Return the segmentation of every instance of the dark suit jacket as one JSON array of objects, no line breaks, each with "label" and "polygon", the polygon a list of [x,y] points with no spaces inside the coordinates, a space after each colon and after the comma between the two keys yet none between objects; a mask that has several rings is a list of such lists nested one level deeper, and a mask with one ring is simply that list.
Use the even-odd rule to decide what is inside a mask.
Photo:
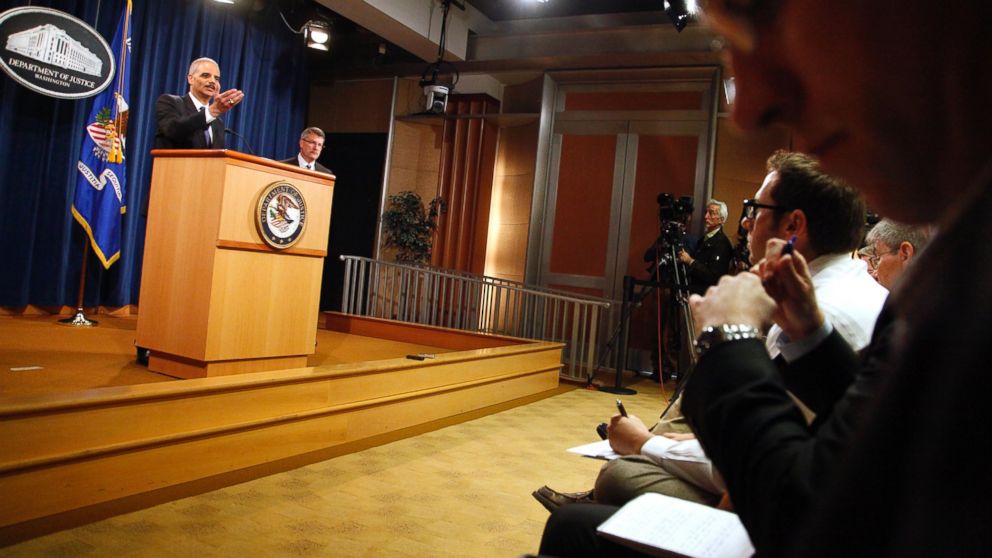
[{"label": "dark suit jacket", "polygon": [[225,126],[221,119],[214,119],[210,124],[213,140],[212,145],[207,145],[204,133],[207,127],[205,117],[196,110],[192,100],[189,95],[177,96],[167,94],[159,96],[156,102],[156,133],[154,147],[158,149],[225,149]]},{"label": "dark suit jacket", "polygon": [[[990,489],[987,480],[992,461],[986,450],[990,433],[992,338],[987,327],[992,313],[992,253],[987,240],[992,237],[992,184],[986,176],[942,223],[941,231],[920,255],[895,288],[879,321],[869,349],[879,350],[877,360],[854,365],[842,346],[822,346],[802,360],[813,359],[819,369],[850,374],[855,380],[830,410],[832,414],[816,433],[807,430],[785,397],[759,342],[741,342],[723,344],[702,357],[686,388],[683,407],[708,453],[726,480],[732,501],[761,556],[992,556]],[[876,386],[860,392],[862,376],[875,373]]]},{"label": "dark suit jacket", "polygon": [[[992,462],[987,451],[990,435],[989,399],[992,394],[992,337],[988,330],[992,307],[992,249],[987,241],[992,237],[992,178],[988,175],[958,200],[955,214],[945,216],[939,232],[904,275],[890,297],[899,325],[893,339],[890,366],[862,431],[854,440],[833,487],[825,494],[807,530],[795,540],[803,545],[795,554],[847,556],[992,556],[989,472]],[[849,533],[848,537],[837,537],[835,533]],[[954,185],[961,192],[967,186]]]},{"label": "dark suit jacket", "polygon": [[721,228],[716,234],[709,238],[701,238],[695,250],[691,254],[695,261],[688,268],[690,284],[690,292],[703,294],[708,287],[715,285],[720,277],[728,273],[733,253],[733,247]]},{"label": "dark suit jacket", "polygon": [[[854,433],[860,428],[887,363],[889,343],[895,325],[887,306],[877,320],[872,340],[860,359],[836,331],[811,353],[777,371],[762,343],[755,341],[721,345],[701,358],[685,391],[683,408],[707,453],[723,476],[736,511],[743,521],[760,556],[786,555],[785,548],[814,504],[833,478]],[[785,391],[790,390],[818,415],[810,427]]]},{"label": "dark suit jacket", "polygon": [[[318,172],[329,174],[334,174],[331,170],[319,163],[319,161],[314,161],[315,169]],[[298,156],[294,156],[294,157],[287,159],[279,161],[280,162],[296,166],[299,165]]]}]

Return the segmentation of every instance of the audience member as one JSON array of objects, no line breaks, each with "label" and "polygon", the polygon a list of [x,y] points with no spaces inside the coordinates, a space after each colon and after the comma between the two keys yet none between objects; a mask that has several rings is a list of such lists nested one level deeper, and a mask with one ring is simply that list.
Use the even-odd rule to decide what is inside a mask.
[{"label": "audience member", "polygon": [[[992,347],[976,329],[992,312],[992,251],[976,240],[992,236],[992,167],[986,119],[973,111],[992,93],[992,76],[974,69],[992,54],[992,43],[985,37],[992,4],[977,0],[946,3],[936,19],[930,2],[918,0],[899,2],[790,0],[744,3],[710,0],[704,4],[713,27],[727,39],[737,90],[732,119],[746,130],[781,124],[792,129],[796,142],[818,155],[825,169],[853,181],[882,215],[911,224],[938,224],[938,233],[898,284],[882,312],[866,360],[861,362],[817,310],[803,255],[784,253],[775,239],[758,273],[725,278],[704,297],[692,298],[703,352],[686,392],[684,409],[706,450],[723,475],[735,507],[761,556],[978,556],[992,554],[992,539],[987,535],[989,490],[980,484],[991,461],[981,451],[961,461],[951,457],[987,436],[987,369]],[[719,339],[724,325],[735,324],[749,336],[774,316],[792,340],[811,349],[800,358],[818,370],[854,378],[834,405],[833,417],[855,404],[861,404],[858,422],[831,421],[841,429],[827,433],[828,423],[812,434],[791,402],[763,345],[754,339]],[[578,548],[565,545],[610,511],[581,519],[560,512],[597,506],[564,506],[549,519],[542,555],[634,555],[593,537]],[[862,392],[862,379],[875,371],[879,387]],[[939,389],[925,389],[938,377]]]},{"label": "audience member", "polygon": [[[766,242],[772,238],[786,240],[794,238],[794,249],[811,256],[812,283],[821,308],[849,344],[858,351],[868,344],[877,317],[888,293],[867,275],[865,265],[849,256],[861,240],[866,206],[856,191],[820,171],[815,161],[799,153],[778,152],[768,159],[766,178],[754,199],[746,200],[744,225],[748,231],[748,249],[758,258],[764,258]],[[661,431],[662,422],[650,432],[637,417],[614,417],[610,429],[610,441],[615,450],[626,456],[604,464],[592,493],[559,493],[547,487],[538,490],[534,496],[551,510],[561,504],[593,500],[610,505],[620,505],[645,492],[657,492],[702,503],[716,504],[725,489],[695,438]],[[773,359],[779,355],[781,345],[787,345],[779,326],[773,324],[764,342]]]},{"label": "audience member", "polygon": [[929,227],[921,226],[903,225],[888,219],[883,219],[873,227],[867,236],[867,246],[865,253],[869,262],[869,268],[872,274],[881,285],[888,289],[892,289],[896,281],[903,273],[914,258],[925,246],[929,240],[930,234]]},{"label": "audience member", "polygon": [[[955,3],[935,22],[928,2],[783,0],[762,14],[727,2],[709,2],[714,26],[730,39],[737,89],[733,120],[748,129],[778,123],[791,127],[798,143],[812,146],[825,168],[853,181],[882,216],[913,224],[939,223],[938,234],[894,290],[884,313],[893,330],[877,400],[868,401],[865,420],[837,445],[836,455],[822,460],[816,440],[798,436],[797,420],[772,382],[772,362],[753,353],[752,341],[732,341],[715,345],[701,357],[695,376],[687,388],[684,409],[708,454],[724,476],[733,501],[761,555],[979,555],[989,554],[992,545],[982,526],[988,524],[987,489],[973,486],[989,467],[988,457],[955,462],[953,473],[948,474],[948,456],[986,435],[988,417],[979,409],[988,391],[985,373],[992,349],[973,328],[992,312],[992,300],[987,287],[992,275],[992,251],[974,243],[992,233],[987,214],[992,205],[990,146],[983,121],[965,108],[992,93],[992,77],[969,70],[966,61],[992,55],[992,44],[984,36],[992,5],[974,0]],[[730,279],[694,303],[701,326],[763,323],[772,313],[789,315],[794,341],[812,346],[805,358],[821,363],[841,354],[845,347],[816,341],[831,326],[811,309],[800,276],[803,258],[785,255],[767,263],[760,281],[751,276]],[[792,491],[783,472],[798,465],[822,478],[810,491]],[[922,387],[936,377],[942,386],[936,392]],[[890,91],[911,89],[913,96],[893,98]],[[844,368],[850,375],[864,374],[865,365]],[[893,64],[896,47],[899,60],[914,59],[913,64]],[[853,384],[844,399],[862,395]],[[858,64],[836,64],[838,59],[857,60]],[[934,112],[926,109],[935,106],[956,107]]]}]

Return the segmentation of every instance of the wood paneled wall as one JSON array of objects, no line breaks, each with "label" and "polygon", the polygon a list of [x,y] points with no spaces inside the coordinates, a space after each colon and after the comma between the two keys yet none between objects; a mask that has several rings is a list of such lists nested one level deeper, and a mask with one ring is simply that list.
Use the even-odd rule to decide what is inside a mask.
[{"label": "wood paneled wall", "polygon": [[[524,277],[536,166],[539,126],[536,118],[531,122],[517,126],[500,128],[493,182],[492,201],[486,257],[485,274],[522,282]],[[503,113],[536,114],[540,112],[543,81],[543,77],[525,83],[505,86],[503,96]]]},{"label": "wood paneled wall", "polygon": [[390,124],[390,108],[393,92],[393,80],[389,79],[371,80],[341,81],[330,84],[314,84],[311,88],[308,125],[321,127],[325,132],[342,133],[388,133]]},{"label": "wood paneled wall", "polygon": [[767,158],[777,149],[789,149],[791,145],[791,136],[785,130],[771,130],[745,136],[735,128],[728,118],[720,117],[718,123],[713,192],[712,197],[728,204],[728,218],[724,226],[724,233],[736,244],[739,220],[741,216],[743,199],[752,198],[766,176],[765,165]]},{"label": "wood paneled wall", "polygon": [[[538,137],[538,125],[535,121],[524,125],[500,128],[492,186],[492,200],[485,254],[485,274],[523,281],[525,266]],[[774,130],[745,137],[735,131],[727,118],[719,117],[712,197],[727,202],[729,213],[725,231],[734,243],[743,200],[753,196],[765,176],[765,160],[774,150],[790,148],[790,137],[786,132]],[[392,86],[392,80],[362,80],[313,85],[311,92],[309,123],[330,131],[348,133],[388,132]],[[439,153],[442,139],[440,127],[396,121],[388,193],[406,190],[417,191],[427,201],[437,193]],[[502,113],[536,113],[540,111],[543,77],[530,82],[505,86]],[[415,80],[400,79],[396,105],[397,115],[419,112],[422,93]],[[382,256],[391,259],[390,253]]]},{"label": "wood paneled wall", "polygon": [[494,123],[480,116],[499,114],[499,101],[485,94],[454,94],[449,97],[446,114],[443,127],[443,142],[440,157],[440,178],[438,184],[439,195],[447,202],[447,211],[441,216],[433,252],[432,265],[480,274],[484,272],[486,245],[488,234],[496,143],[499,131]]}]

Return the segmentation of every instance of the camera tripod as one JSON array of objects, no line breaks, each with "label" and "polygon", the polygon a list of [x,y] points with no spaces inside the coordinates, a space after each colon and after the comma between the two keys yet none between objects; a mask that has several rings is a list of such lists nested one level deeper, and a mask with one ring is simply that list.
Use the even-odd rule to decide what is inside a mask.
[{"label": "camera tripod", "polygon": [[[600,354],[606,355],[608,351],[613,350],[615,374],[615,386],[600,387],[601,391],[617,394],[633,395],[637,391],[622,386],[622,375],[627,360],[629,324],[632,307],[638,306],[655,289],[667,288],[670,292],[672,307],[679,317],[678,330],[680,342],[680,352],[689,355],[689,362],[684,374],[678,374],[678,381],[676,391],[671,401],[681,392],[681,387],[695,365],[695,353],[691,345],[692,334],[695,330],[693,318],[688,304],[689,286],[688,272],[677,257],[677,245],[669,241],[665,255],[659,255],[657,248],[651,279],[647,280],[636,279],[630,276],[624,276],[623,293],[620,320]],[[658,281],[662,265],[672,267],[672,281]],[[663,368],[663,352],[659,348],[659,375]],[[635,294],[635,289],[638,285],[642,289]]]}]

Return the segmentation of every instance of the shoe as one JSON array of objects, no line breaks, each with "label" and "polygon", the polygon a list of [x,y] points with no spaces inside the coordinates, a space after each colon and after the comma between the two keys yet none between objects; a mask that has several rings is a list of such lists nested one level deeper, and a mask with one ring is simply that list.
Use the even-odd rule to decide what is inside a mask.
[{"label": "shoe", "polygon": [[547,486],[544,486],[532,493],[533,497],[541,503],[549,512],[553,512],[558,508],[564,505],[584,503],[595,503],[592,490],[588,491],[572,493],[559,492]]}]

